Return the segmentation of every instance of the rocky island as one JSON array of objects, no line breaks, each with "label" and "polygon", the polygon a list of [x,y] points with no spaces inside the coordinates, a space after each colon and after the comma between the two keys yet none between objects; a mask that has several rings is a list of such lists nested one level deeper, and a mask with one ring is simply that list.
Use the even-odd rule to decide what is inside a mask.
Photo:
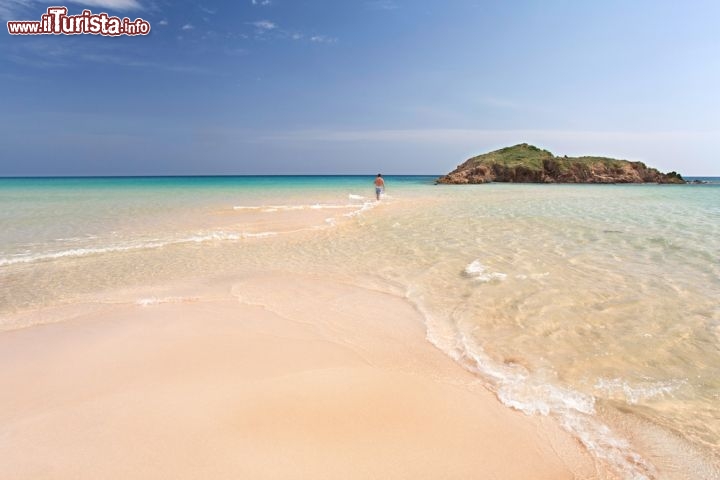
[{"label": "rocky island", "polygon": [[647,167],[644,163],[603,157],[586,156],[580,157],[558,157],[546,150],[524,143],[470,158],[450,173],[438,179],[435,183],[444,184],[476,184],[494,182],[533,183],[647,183],[680,184],[687,183],[677,172],[663,173],[654,168]]}]

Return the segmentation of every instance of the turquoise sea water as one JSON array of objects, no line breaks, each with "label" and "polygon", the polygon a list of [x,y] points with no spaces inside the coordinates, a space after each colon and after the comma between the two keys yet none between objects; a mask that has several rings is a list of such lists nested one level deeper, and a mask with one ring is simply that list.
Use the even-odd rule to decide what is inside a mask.
[{"label": "turquoise sea water", "polygon": [[154,292],[164,285],[195,278],[228,278],[265,271],[326,275],[404,296],[425,315],[429,340],[479,377],[507,405],[531,415],[552,415],[602,463],[623,478],[720,478],[720,218],[720,181],[699,185],[434,185],[434,177],[387,177],[387,196],[377,204],[371,177],[240,177],[81,179],[0,179],[0,329],[23,327],[15,317],[37,308],[125,299],[128,292]]},{"label": "turquoise sea water", "polygon": [[[248,176],[244,177],[176,177],[0,178],[0,266],[54,255],[79,254],[85,249],[129,248],[147,242],[177,241],[203,231],[211,233],[224,223],[217,218],[207,220],[208,213],[237,205],[250,206],[272,205],[278,202],[289,205],[328,203],[359,204],[373,196],[367,185],[373,177],[349,176]],[[431,185],[435,177],[397,176],[388,179],[398,186]],[[348,199],[349,192],[361,192],[367,198]]]}]

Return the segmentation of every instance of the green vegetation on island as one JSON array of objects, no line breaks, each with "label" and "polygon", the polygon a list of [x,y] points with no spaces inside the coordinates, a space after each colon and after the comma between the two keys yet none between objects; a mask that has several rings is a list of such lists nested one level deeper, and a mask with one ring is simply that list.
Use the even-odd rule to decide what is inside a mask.
[{"label": "green vegetation on island", "polygon": [[686,183],[680,174],[673,172],[664,174],[653,168],[647,167],[644,163],[603,157],[588,156],[576,157],[558,157],[546,150],[524,143],[473,157],[457,167],[454,171],[438,179],[436,183],[447,184],[473,184],[493,182],[532,183],[663,183],[682,184]]}]

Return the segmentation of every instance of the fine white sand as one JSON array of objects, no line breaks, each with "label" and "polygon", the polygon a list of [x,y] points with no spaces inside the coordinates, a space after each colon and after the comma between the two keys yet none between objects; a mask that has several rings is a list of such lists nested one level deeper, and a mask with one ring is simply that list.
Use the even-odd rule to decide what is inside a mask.
[{"label": "fine white sand", "polygon": [[246,278],[212,299],[142,306],[126,304],[60,322],[0,333],[0,479],[389,479],[550,479],[599,478],[592,461],[579,445],[548,418],[527,416],[503,406],[468,373],[425,340],[423,319],[403,298],[334,281],[276,275]]}]

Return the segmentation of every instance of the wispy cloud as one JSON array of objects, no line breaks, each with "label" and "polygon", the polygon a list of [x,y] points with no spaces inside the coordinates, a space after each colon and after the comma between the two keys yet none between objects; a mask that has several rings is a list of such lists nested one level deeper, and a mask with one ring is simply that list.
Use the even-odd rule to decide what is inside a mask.
[{"label": "wispy cloud", "polygon": [[[516,129],[498,130],[464,128],[378,129],[321,129],[250,132],[239,129],[219,129],[218,134],[230,139],[251,143],[305,148],[325,144],[329,148],[347,149],[354,145],[389,147],[415,152],[420,148],[426,151],[436,151],[447,156],[448,162],[458,162],[477,154],[524,142],[548,149],[557,155],[581,156],[586,155],[599,155],[645,162],[661,170],[678,170],[687,175],[701,175],[703,171],[684,171],[680,158],[686,157],[689,151],[700,152],[713,146],[720,135],[720,131],[712,130],[615,131],[587,130]],[[708,163],[705,171],[717,171],[715,166]]]},{"label": "wispy cloud", "polygon": [[7,20],[15,20],[13,11],[20,10],[24,7],[25,2],[17,2],[10,0],[2,0],[0,3],[0,18]]},{"label": "wispy cloud", "polygon": [[262,31],[266,31],[273,30],[277,28],[276,24],[270,21],[266,20],[258,20],[260,21],[251,22],[250,24],[254,26],[259,30]]},{"label": "wispy cloud", "polygon": [[22,14],[29,6],[33,2],[30,0],[0,0],[0,18],[7,20],[21,20],[17,15]]},{"label": "wispy cloud", "polygon": [[2,51],[2,57],[17,64],[37,68],[53,68],[64,67],[72,63],[72,56],[76,43],[71,41],[67,42],[55,42],[42,38],[35,38],[30,41],[10,45]]},{"label": "wispy cloud", "polygon": [[7,60],[17,64],[36,69],[50,69],[75,68],[79,65],[96,64],[104,64],[130,68],[149,69],[163,71],[209,75],[214,75],[219,72],[204,67],[185,64],[176,64],[167,62],[128,56],[125,49],[117,45],[107,44],[103,45],[93,44],[73,39],[68,39],[64,42],[53,41],[49,39],[38,38],[27,42],[12,45],[1,53],[2,60]]},{"label": "wispy cloud", "polygon": [[328,44],[337,43],[337,38],[325,36],[326,35],[316,35],[310,37],[310,41],[316,43],[324,43]]},{"label": "wispy cloud", "polygon": [[248,23],[256,28],[256,32],[255,38],[259,40],[275,39],[282,40],[305,41],[320,44],[333,44],[338,42],[337,38],[332,36],[316,34],[312,35],[297,31],[288,30],[281,28],[273,22],[265,20],[253,22]]},{"label": "wispy cloud", "polygon": [[193,25],[188,23],[188,24],[183,25],[181,28],[183,31],[187,31],[192,30],[195,28]]},{"label": "wispy cloud", "polygon": [[169,24],[167,20],[163,19],[158,22],[158,25],[163,26],[167,26]]},{"label": "wispy cloud", "polygon": [[[463,129],[427,128],[429,129],[378,129],[356,130],[328,129],[296,130],[256,135],[257,140],[270,141],[309,142],[398,142],[452,144],[457,142],[475,144],[480,144],[495,141],[503,144],[524,142],[537,143],[591,144],[601,142],[615,143],[630,142],[650,142],[664,140],[689,140],[714,137],[720,134],[715,131],[604,131],[570,130],[519,130]],[[585,151],[578,154],[593,153]]]},{"label": "wispy cloud", "polygon": [[253,5],[260,6],[268,6],[272,4],[272,1],[270,0],[251,0],[251,4]]},{"label": "wispy cloud", "polygon": [[[282,40],[303,41],[318,44],[334,44],[338,42],[338,38],[326,35],[318,35],[320,34],[312,35],[297,31],[290,31],[279,28],[274,28],[272,38]],[[261,39],[267,39],[266,33],[269,31],[258,29],[256,38]]]},{"label": "wispy cloud", "polygon": [[182,73],[204,74],[206,75],[215,73],[205,68],[191,65],[173,64],[140,60],[114,55],[88,53],[79,57],[84,61],[96,63],[103,63],[133,68],[151,69]]},{"label": "wispy cloud", "polygon": [[36,80],[37,78],[32,76],[20,75],[19,75],[1,72],[3,73],[0,73],[0,78],[5,79],[23,82],[27,82]]},{"label": "wispy cloud", "polygon": [[69,0],[69,2],[88,6],[92,6],[105,8],[113,10],[132,10],[141,9],[142,5],[136,0]]},{"label": "wispy cloud", "polygon": [[[40,0],[0,0],[0,18],[7,20],[20,20],[31,19],[25,17],[33,8],[36,4],[47,3]],[[76,4],[91,7],[97,7],[111,10],[120,11],[139,10],[144,8],[138,0],[68,0],[68,3]]]}]

